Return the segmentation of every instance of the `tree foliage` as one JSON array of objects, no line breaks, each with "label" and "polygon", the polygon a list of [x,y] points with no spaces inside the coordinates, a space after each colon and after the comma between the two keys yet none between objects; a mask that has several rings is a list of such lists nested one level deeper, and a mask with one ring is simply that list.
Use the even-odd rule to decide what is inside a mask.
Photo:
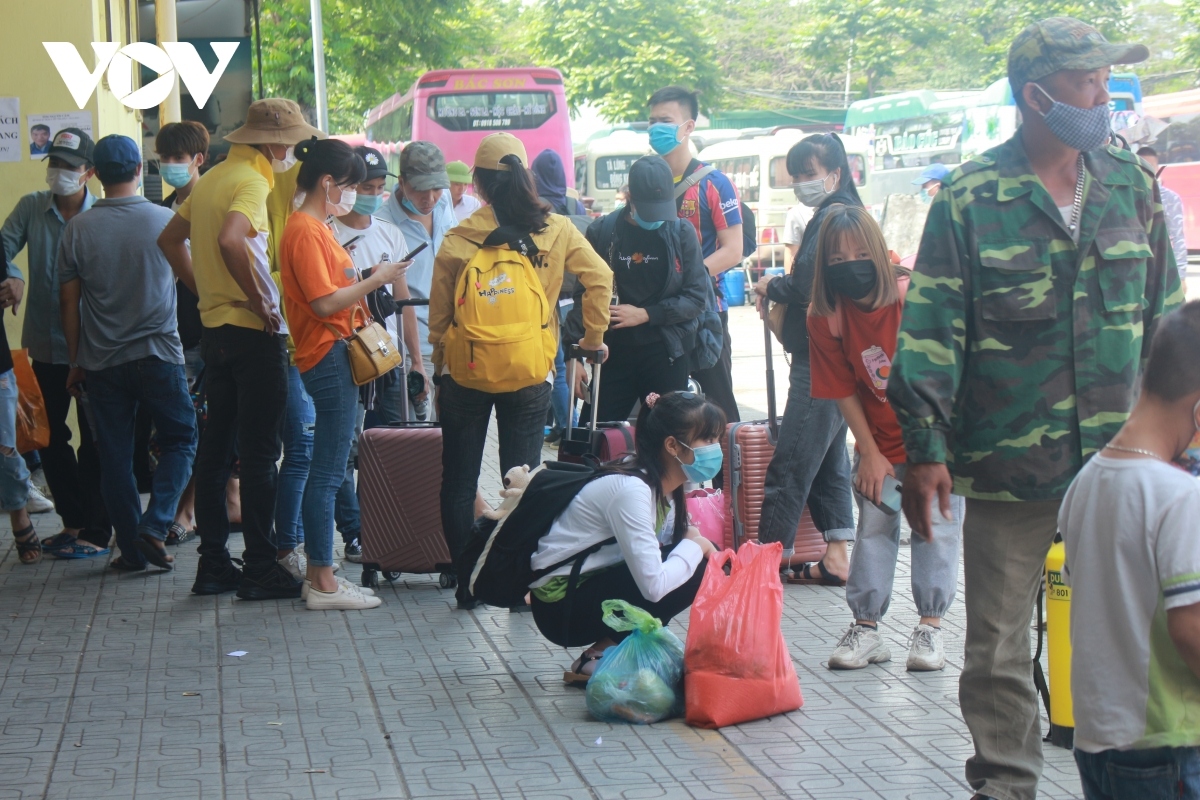
[{"label": "tree foliage", "polygon": [[628,121],[644,117],[648,96],[663,86],[679,83],[700,91],[702,106],[711,107],[718,102],[719,83],[713,47],[703,34],[691,9],[672,0],[541,0],[530,9],[527,19],[530,52],[539,65],[557,67],[564,73],[567,98],[573,109],[586,101],[595,105],[603,117],[611,121]]}]

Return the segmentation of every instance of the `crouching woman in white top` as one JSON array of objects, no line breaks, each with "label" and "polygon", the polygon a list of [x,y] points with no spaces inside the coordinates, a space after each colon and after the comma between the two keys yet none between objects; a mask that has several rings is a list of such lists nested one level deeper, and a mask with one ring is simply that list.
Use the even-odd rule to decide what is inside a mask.
[{"label": "crouching woman in white top", "polygon": [[[532,583],[532,614],[540,632],[558,646],[575,647],[594,642],[572,666],[569,682],[586,682],[603,651],[625,637],[602,624],[601,602],[617,598],[642,608],[666,624],[693,603],[714,545],[688,524],[686,511],[671,515],[672,509],[686,509],[683,483],[709,480],[720,471],[722,460],[719,438],[725,431],[725,417],[720,408],[692,392],[675,392],[660,396],[649,394],[636,422],[636,455],[605,467],[609,473],[588,483],[543,536],[530,562],[534,571],[546,568],[609,539],[616,539],[585,559],[574,592],[568,592],[571,563]],[[675,518],[670,531],[663,531],[668,516]]]}]

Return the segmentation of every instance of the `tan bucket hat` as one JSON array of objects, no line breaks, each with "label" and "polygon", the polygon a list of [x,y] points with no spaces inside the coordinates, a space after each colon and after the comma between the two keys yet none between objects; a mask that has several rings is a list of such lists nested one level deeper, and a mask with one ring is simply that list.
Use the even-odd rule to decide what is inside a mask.
[{"label": "tan bucket hat", "polygon": [[315,136],[321,139],[327,138],[326,134],[306,122],[298,104],[291,100],[279,98],[266,98],[254,102],[248,107],[245,124],[223,137],[226,142],[251,145],[268,144],[294,145]]}]

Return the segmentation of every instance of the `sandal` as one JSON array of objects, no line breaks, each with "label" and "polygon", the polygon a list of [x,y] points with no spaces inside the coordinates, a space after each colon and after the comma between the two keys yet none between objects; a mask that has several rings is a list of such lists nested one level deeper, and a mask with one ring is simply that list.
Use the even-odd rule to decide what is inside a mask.
[{"label": "sandal", "polygon": [[134,564],[128,561],[123,556],[119,556],[110,562],[109,566],[115,570],[129,572],[144,571],[146,567],[145,564]]},{"label": "sandal", "polygon": [[108,555],[112,551],[108,548],[98,548],[88,543],[74,540],[69,544],[54,548],[47,547],[47,543],[43,542],[43,550],[56,558],[67,560],[84,559],[94,558]]},{"label": "sandal", "polygon": [[[787,578],[788,583],[804,585],[817,585],[835,587],[845,586],[846,581],[831,573],[824,563],[824,558],[815,564],[807,563],[797,570],[793,570],[793,575]],[[814,576],[812,568],[815,566],[819,571],[819,576]]]},{"label": "sandal", "polygon": [[48,551],[58,549],[75,543],[77,537],[69,533],[64,530],[42,541],[43,549]]},{"label": "sandal", "polygon": [[29,565],[37,564],[42,558],[42,545],[36,534],[34,526],[30,524],[26,528],[13,532],[14,541],[21,563]]},{"label": "sandal", "polygon": [[581,688],[585,687],[595,670],[595,665],[588,671],[584,671],[589,664],[596,664],[604,656],[603,652],[597,653],[590,649],[583,652],[573,665],[570,670],[564,671],[563,678],[565,684]]},{"label": "sandal", "polygon": [[169,528],[164,544],[172,546],[181,544],[196,536],[196,528],[188,529],[177,523],[173,523]]},{"label": "sandal", "polygon": [[168,554],[163,543],[146,534],[141,534],[136,543],[138,549],[150,563],[161,569],[170,570],[174,569],[174,557]]}]

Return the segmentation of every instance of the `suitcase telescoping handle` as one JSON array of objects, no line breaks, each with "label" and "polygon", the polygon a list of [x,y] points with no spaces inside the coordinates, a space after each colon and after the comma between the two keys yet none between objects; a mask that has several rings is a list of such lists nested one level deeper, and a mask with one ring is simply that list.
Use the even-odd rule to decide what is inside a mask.
[{"label": "suitcase telescoping handle", "polygon": [[773,365],[772,342],[773,336],[769,323],[769,303],[764,299],[762,306],[761,315],[763,322],[764,335],[767,393],[768,437],[770,442],[773,446],[778,439],[779,425],[777,417],[777,410],[775,384],[775,377]]},{"label": "suitcase telescoping handle", "polygon": [[[586,358],[592,365],[592,377],[589,389],[589,400],[591,412],[591,422],[589,430],[595,432],[598,428],[598,401],[600,385],[602,351],[585,349],[576,344],[571,344],[567,355],[568,367],[568,389],[570,397],[570,416],[574,416],[575,397],[574,393],[575,381],[575,370],[578,362]],[[567,428],[569,438],[572,427],[570,419]]]},{"label": "suitcase telescoping handle", "polygon": [[398,309],[408,306],[428,306],[430,303],[429,299],[425,298],[413,298],[411,299],[395,299],[394,302]]}]

